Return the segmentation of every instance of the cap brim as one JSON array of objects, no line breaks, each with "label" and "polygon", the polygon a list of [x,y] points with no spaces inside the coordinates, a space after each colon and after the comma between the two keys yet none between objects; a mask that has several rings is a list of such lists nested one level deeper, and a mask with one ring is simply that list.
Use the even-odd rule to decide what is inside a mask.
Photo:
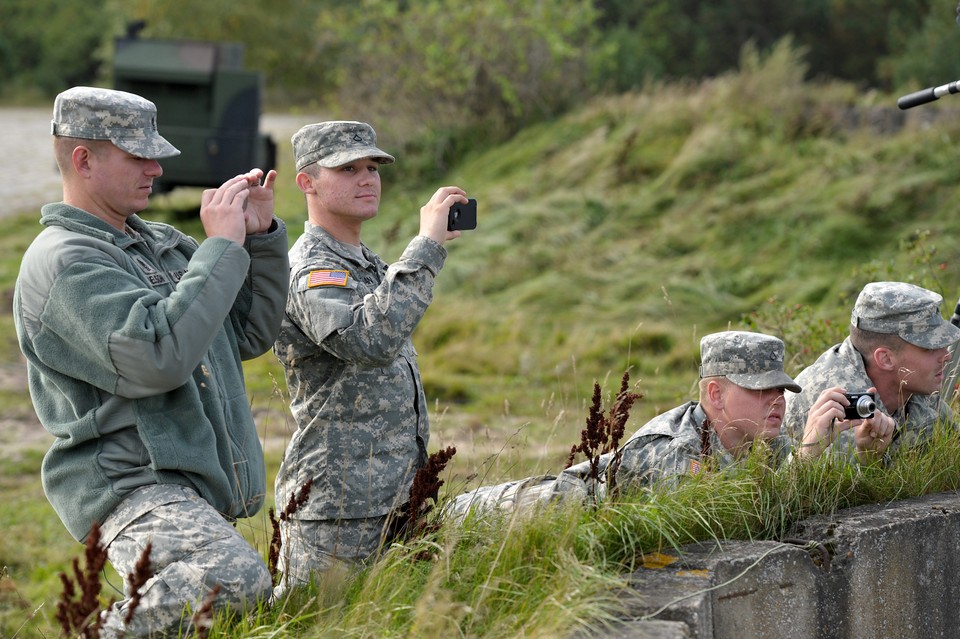
[{"label": "cap brim", "polygon": [[930,350],[934,350],[947,347],[960,340],[960,329],[950,322],[944,321],[940,325],[934,328],[913,333],[899,333],[898,335],[905,341],[918,347]]},{"label": "cap brim", "polygon": [[315,163],[324,168],[336,168],[364,158],[370,158],[378,161],[382,164],[394,163],[395,158],[376,147],[364,147],[362,148],[353,148],[344,151],[338,152],[322,158]]},{"label": "cap brim", "polygon": [[795,393],[801,392],[802,388],[792,378],[782,371],[766,371],[768,372],[757,374],[729,374],[725,377],[739,386],[752,390],[764,390],[784,388]]},{"label": "cap brim", "polygon": [[163,137],[157,134],[146,138],[125,138],[111,139],[114,145],[136,157],[147,159],[160,159],[172,157],[180,155],[180,151]]}]

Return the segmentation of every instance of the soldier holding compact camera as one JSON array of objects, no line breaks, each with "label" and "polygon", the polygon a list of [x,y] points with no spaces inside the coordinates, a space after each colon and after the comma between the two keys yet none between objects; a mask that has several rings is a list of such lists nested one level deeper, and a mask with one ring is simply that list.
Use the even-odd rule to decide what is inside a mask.
[{"label": "soldier holding compact camera", "polygon": [[893,418],[882,411],[877,410],[876,399],[876,390],[873,386],[865,393],[846,393],[842,387],[834,386],[823,390],[809,411],[800,444],[793,453],[800,458],[815,458],[838,440],[842,433],[853,432],[853,449],[860,463],[869,463],[881,458],[890,444],[896,428]]},{"label": "soldier holding compact camera", "polygon": [[[704,336],[700,341],[699,398],[657,415],[636,431],[616,452],[603,453],[596,461],[598,473],[590,460],[567,467],[557,475],[542,475],[480,487],[455,497],[445,508],[445,515],[461,522],[469,513],[524,511],[551,502],[600,500],[607,498],[609,481],[623,491],[648,486],[676,486],[687,477],[698,475],[704,467],[724,469],[738,464],[759,446],[768,446],[772,466],[780,466],[794,452],[781,431],[786,398],[803,390],[784,370],[785,344],[774,336],[744,331],[722,331]],[[802,457],[816,457],[832,444],[830,411],[840,404],[843,393],[838,389],[824,389],[815,404],[827,411],[812,415],[808,428],[816,445],[803,448]],[[890,417],[878,412],[872,428],[880,434],[868,443],[885,438],[884,448],[889,442],[894,423]],[[872,399],[865,393],[851,408],[869,412]],[[857,415],[861,422],[873,421]]]},{"label": "soldier holding compact camera", "polygon": [[[960,329],[943,319],[940,313],[942,296],[916,285],[899,282],[874,282],[866,285],[857,298],[851,317],[850,334],[844,341],[825,352],[796,378],[804,391],[788,398],[784,429],[794,438],[799,456],[816,456],[827,446],[837,453],[854,456],[862,462],[895,453],[900,447],[918,444],[929,438],[937,424],[953,426],[954,422],[952,411],[940,395],[945,366],[950,359],[949,347],[960,339]],[[863,405],[863,412],[857,412],[858,403]]]},{"label": "soldier holding compact camera", "polygon": [[290,251],[290,290],[284,319],[274,350],[285,370],[296,426],[275,482],[276,502],[281,509],[311,481],[309,498],[290,519],[281,522],[282,550],[279,564],[283,580],[280,589],[309,581],[312,573],[369,558],[389,539],[391,521],[404,511],[416,470],[426,464],[429,433],[428,411],[411,335],[431,303],[434,282],[448,254],[442,245],[475,225],[475,205],[458,186],[441,187],[420,210],[420,233],[411,240],[398,261],[389,265],[361,242],[361,225],[378,214],[381,193],[380,166],[394,162],[394,157],[379,149],[374,129],[363,122],[331,121],[304,126],[292,138],[297,170],[296,183],[305,196],[308,214],[305,230]]}]

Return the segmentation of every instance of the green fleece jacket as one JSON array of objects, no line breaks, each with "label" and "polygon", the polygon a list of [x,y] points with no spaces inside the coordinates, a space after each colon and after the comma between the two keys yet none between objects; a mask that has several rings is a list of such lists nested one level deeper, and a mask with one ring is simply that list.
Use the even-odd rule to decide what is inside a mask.
[{"label": "green fleece jacket", "polygon": [[125,496],[141,486],[168,483],[190,487],[228,518],[248,516],[258,511],[265,496],[264,456],[245,391],[241,360],[259,356],[273,345],[283,313],[288,283],[287,233],[279,219],[267,234],[248,237],[244,247],[223,238],[210,238],[199,244],[169,225],[147,222],[134,215],[127,220],[132,234],[122,233],[94,216],[62,203],[44,205],[40,222],[46,226],[24,254],[15,290],[14,317],[20,347],[27,361],[30,392],[38,418],[55,439],[42,464],[43,490],[71,534],[82,542],[94,522],[101,523]]}]

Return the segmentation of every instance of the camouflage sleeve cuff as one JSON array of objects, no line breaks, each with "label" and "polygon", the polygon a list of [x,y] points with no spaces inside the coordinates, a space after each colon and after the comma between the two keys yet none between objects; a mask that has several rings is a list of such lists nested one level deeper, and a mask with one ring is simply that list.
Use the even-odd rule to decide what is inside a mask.
[{"label": "camouflage sleeve cuff", "polygon": [[443,246],[432,239],[422,235],[418,235],[412,239],[401,256],[400,261],[411,261],[420,263],[424,266],[435,276],[443,266],[447,253],[446,249]]}]

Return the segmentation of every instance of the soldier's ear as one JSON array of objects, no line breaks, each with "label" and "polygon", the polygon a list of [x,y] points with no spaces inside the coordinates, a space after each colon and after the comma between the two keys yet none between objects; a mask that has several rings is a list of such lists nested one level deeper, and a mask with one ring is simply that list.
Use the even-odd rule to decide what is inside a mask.
[{"label": "soldier's ear", "polygon": [[92,151],[86,145],[77,145],[73,150],[71,154],[71,162],[76,173],[80,175],[86,175],[91,171],[90,161],[93,155]]},{"label": "soldier's ear", "polygon": [[724,386],[718,379],[711,379],[707,381],[706,390],[706,400],[714,410],[722,410],[724,403]]},{"label": "soldier's ear", "polygon": [[296,183],[299,189],[305,194],[316,194],[316,190],[313,177],[304,172],[298,172],[296,176]]},{"label": "soldier's ear", "polygon": [[893,351],[886,347],[880,346],[874,350],[871,358],[873,362],[880,370],[889,371],[895,370],[897,367],[896,357]]}]

